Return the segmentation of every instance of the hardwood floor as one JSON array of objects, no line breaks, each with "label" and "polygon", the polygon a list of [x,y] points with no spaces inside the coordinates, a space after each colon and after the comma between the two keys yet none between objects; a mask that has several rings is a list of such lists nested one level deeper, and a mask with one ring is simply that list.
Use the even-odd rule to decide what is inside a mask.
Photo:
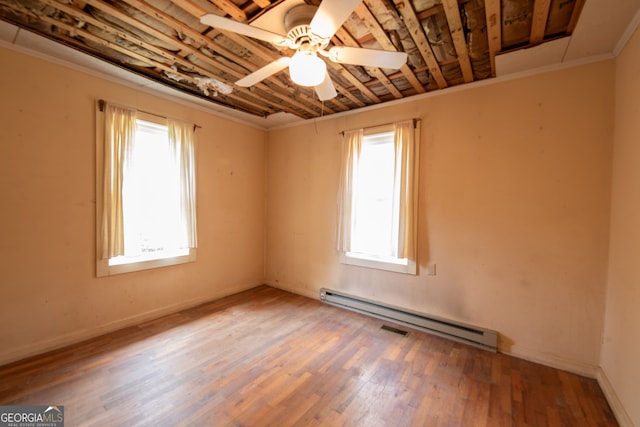
[{"label": "hardwood floor", "polygon": [[323,304],[313,300],[264,286],[143,324],[112,333],[68,348],[0,368],[0,404],[65,405],[66,426],[177,426],[319,426],[613,426],[618,425],[596,381],[500,354],[495,354],[416,331],[404,336],[380,328],[385,322]]}]

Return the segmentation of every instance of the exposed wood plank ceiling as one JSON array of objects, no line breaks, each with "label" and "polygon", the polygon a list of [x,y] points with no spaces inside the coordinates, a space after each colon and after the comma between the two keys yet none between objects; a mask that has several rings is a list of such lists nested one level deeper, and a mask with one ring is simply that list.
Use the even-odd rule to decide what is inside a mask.
[{"label": "exposed wood plank ceiling", "polygon": [[[496,76],[495,56],[502,53],[529,47],[570,35],[575,28],[585,0],[363,0],[331,40],[332,45],[403,51],[409,54],[407,64],[398,70],[352,66],[325,61],[338,93],[336,98],[323,102],[318,99],[313,89],[294,85],[285,70],[249,88],[238,87],[234,82],[281,56],[291,56],[295,51],[200,24],[199,16],[212,13],[246,23],[263,20],[278,7],[288,7],[282,0],[0,0],[0,18],[4,20],[154,80],[218,104],[260,116],[284,112],[306,119],[354,109]],[[306,0],[308,4],[319,5],[321,0]]]}]

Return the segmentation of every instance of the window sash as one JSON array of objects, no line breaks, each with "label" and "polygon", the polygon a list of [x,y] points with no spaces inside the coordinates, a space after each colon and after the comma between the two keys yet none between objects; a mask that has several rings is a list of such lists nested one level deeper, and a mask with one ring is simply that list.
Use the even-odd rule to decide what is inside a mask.
[{"label": "window sash", "polygon": [[397,252],[398,223],[397,208],[399,195],[394,187],[395,175],[393,131],[364,137],[358,162],[358,175],[354,177],[353,208],[351,220],[351,244],[350,253],[358,253],[388,259],[396,258]]}]

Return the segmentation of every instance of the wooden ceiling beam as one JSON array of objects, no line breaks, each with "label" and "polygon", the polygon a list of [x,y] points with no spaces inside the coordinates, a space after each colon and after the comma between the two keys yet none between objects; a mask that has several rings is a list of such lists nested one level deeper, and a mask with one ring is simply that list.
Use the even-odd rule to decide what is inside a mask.
[{"label": "wooden ceiling beam", "polygon": [[[138,39],[130,34],[104,23],[83,11],[71,6],[68,6],[55,0],[41,0],[43,4],[53,7],[73,17],[79,21],[88,23],[104,31],[146,50],[164,58],[171,64],[179,64],[188,69],[201,74],[208,75],[212,73],[212,70],[203,68],[189,61],[182,57]],[[231,84],[225,77],[216,75],[221,82]],[[170,67],[170,73],[181,74]],[[157,63],[149,58],[141,55],[141,57]],[[121,53],[131,52],[133,54],[130,50],[122,50]]]},{"label": "wooden ceiling beam", "polygon": [[[358,7],[354,10],[356,14],[369,29],[383,49],[391,51],[397,51],[397,49],[389,39],[384,29],[369,9],[364,3],[360,3]],[[401,72],[413,87],[417,93],[425,93],[426,91],[409,66],[405,62],[400,69]],[[395,97],[401,98],[402,94],[396,89],[398,96]]]},{"label": "wooden ceiling beam", "polygon": [[208,37],[215,38],[219,34],[220,34],[247,50],[267,63],[276,59],[281,55],[273,50],[268,49],[249,38],[240,35],[236,33],[225,31],[217,30],[214,32],[208,34]]},{"label": "wooden ceiling beam", "polygon": [[443,11],[443,7],[441,4],[437,4],[432,7],[424,10],[418,13],[416,13],[418,20],[421,21],[429,17],[437,14],[442,12]]},{"label": "wooden ceiling beam", "polygon": [[[174,45],[176,51],[181,51],[195,56],[201,60],[224,72],[234,75],[238,72],[222,64],[213,61],[197,50],[192,46],[186,44],[181,41],[162,32],[144,23],[133,18],[116,8],[98,0],[86,0],[90,5],[128,24],[133,26],[150,35],[166,43]],[[172,22],[161,12],[154,9],[155,18],[171,27]],[[124,0],[131,6],[135,8],[144,7],[137,0]],[[202,38],[197,32],[189,36],[199,36],[201,44],[206,43],[206,38]],[[196,65],[190,62],[185,62],[185,64],[189,64],[193,67]],[[174,57],[186,61],[183,57]],[[175,61],[180,63],[180,60]]]},{"label": "wooden ceiling beam", "polygon": [[[379,0],[365,0],[365,3],[370,6],[370,10],[380,10],[384,9],[389,16],[392,17],[395,22],[402,24],[402,19],[391,2]],[[400,69],[404,76],[417,93],[425,93],[426,91],[421,81],[418,79],[416,74],[412,68],[405,62]],[[392,42],[391,44],[398,50],[404,51],[404,47],[400,41],[400,46],[396,47]],[[381,25],[380,26],[384,32],[385,37],[388,39],[387,33]]]},{"label": "wooden ceiling beam", "polygon": [[474,77],[467,48],[465,35],[463,31],[459,5],[457,0],[443,0],[442,2],[447,19],[450,31],[458,58],[458,60],[463,76],[464,81],[468,83],[474,81]]},{"label": "wooden ceiling beam", "polygon": [[543,41],[551,3],[551,0],[536,0],[534,4],[529,43],[533,45]]},{"label": "wooden ceiling beam", "polygon": [[370,33],[366,33],[357,39],[357,42],[361,45],[363,45],[369,42],[374,41],[375,41],[375,37],[371,34]]},{"label": "wooden ceiling beam", "polygon": [[485,12],[487,23],[487,33],[491,66],[491,74],[494,78],[496,75],[496,70],[495,57],[502,50],[501,31],[501,4],[500,0],[485,0]]},{"label": "wooden ceiling beam", "polygon": [[271,4],[270,0],[253,0],[253,3],[257,4],[259,7],[263,9],[269,7]]},{"label": "wooden ceiling beam", "polygon": [[189,0],[171,0],[172,3],[179,7],[193,16],[200,18],[203,14],[213,13],[213,10],[206,10]]},{"label": "wooden ceiling beam", "polygon": [[247,19],[245,12],[233,2],[229,0],[209,0],[209,1],[232,17],[234,19],[241,22],[245,22]]},{"label": "wooden ceiling beam", "polygon": [[[323,102],[325,106],[327,102],[332,103],[332,104],[343,112],[349,110],[350,108],[343,102],[337,97],[333,98],[322,102]],[[334,80],[334,84],[338,93],[343,93],[343,89],[338,89],[338,85],[336,85]]]},{"label": "wooden ceiling beam", "polygon": [[94,26],[99,29],[139,47],[162,57],[169,62],[179,62],[183,59],[172,53],[143,41],[126,32],[122,31],[103,22],[75,6],[71,6],[61,3],[56,0],[40,0],[41,3],[56,9],[74,18],[79,22],[84,22]]},{"label": "wooden ceiling beam", "polygon": [[421,23],[416,14],[411,1],[407,0],[393,0],[404,21],[411,36],[428,68],[429,72],[433,77],[439,88],[446,88],[448,85],[424,31]]},{"label": "wooden ceiling beam", "polygon": [[[63,29],[71,34],[80,34],[83,38],[137,60],[146,64],[150,67],[178,77],[196,86],[200,82],[194,77],[176,70],[165,64],[160,63],[149,58],[126,49],[117,44],[99,37],[81,28],[69,25],[62,22],[46,16],[41,16],[42,20]],[[245,105],[247,107],[251,107],[258,111],[264,110],[265,106],[261,103],[254,102],[249,99],[232,94],[224,94],[223,96]],[[273,114],[277,111],[272,108],[266,108]]]},{"label": "wooden ceiling beam", "polygon": [[[344,66],[341,64],[335,63],[331,61],[327,61],[328,65],[344,78],[347,80],[366,97],[374,103],[381,103],[380,99],[371,91],[356,77]],[[362,107],[366,105],[353,95],[348,90],[343,94],[350,99],[357,105]]]},{"label": "wooden ceiling beam", "polygon": [[[341,94],[347,98],[353,103],[359,107],[363,107],[367,105],[351,93],[348,88],[342,85],[334,78],[332,81],[333,82],[337,92]],[[331,61],[325,61],[329,67],[335,71],[341,76],[344,77],[351,74],[340,64],[334,63]],[[345,73],[341,73],[344,69]]]}]

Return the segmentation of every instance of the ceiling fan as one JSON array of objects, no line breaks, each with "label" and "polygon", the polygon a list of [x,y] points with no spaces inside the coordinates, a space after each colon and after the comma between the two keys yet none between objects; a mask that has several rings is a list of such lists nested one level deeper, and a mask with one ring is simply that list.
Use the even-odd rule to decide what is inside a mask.
[{"label": "ceiling fan", "polygon": [[324,57],[336,63],[392,69],[399,69],[407,61],[407,53],[342,46],[335,46],[328,48],[330,40],[362,0],[323,0],[319,7],[300,3],[291,8],[284,14],[284,27],[286,35],[280,34],[213,14],[203,15],[199,20],[206,25],[268,42],[280,47],[286,47],[297,50],[292,57],[282,57],[239,80],[235,84],[242,87],[249,87],[283,70],[288,67],[291,80],[301,86],[314,87],[320,100],[329,100],[337,95],[335,88],[326,68],[326,64],[320,57]]}]

